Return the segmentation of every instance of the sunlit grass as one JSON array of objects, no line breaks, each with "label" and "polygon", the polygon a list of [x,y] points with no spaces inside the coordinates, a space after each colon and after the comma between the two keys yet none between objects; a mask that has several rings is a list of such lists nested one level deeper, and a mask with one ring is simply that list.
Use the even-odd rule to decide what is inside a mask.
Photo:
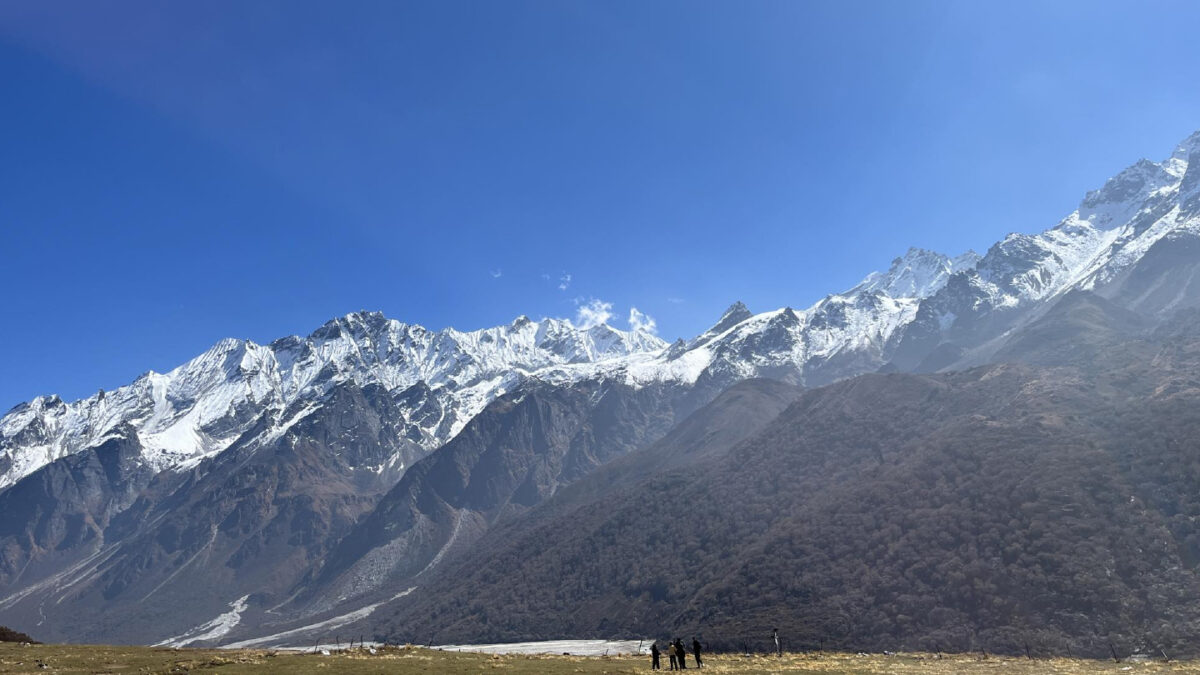
[{"label": "sunlit grass", "polygon": [[[76,645],[21,645],[0,643],[0,673],[50,672],[55,673],[174,673],[213,671],[232,674],[245,673],[353,673],[580,673],[611,674],[649,671],[649,656],[589,657],[517,655],[499,656],[438,651],[413,647],[383,649],[374,654],[357,650],[328,655],[260,650],[218,650]],[[1133,661],[1125,662],[1073,659],[1033,659],[976,655],[939,655],[928,654],[862,655],[835,653],[811,653],[774,656],[709,655],[705,657],[706,673],[799,673],[828,674],[909,673],[999,673],[1031,674],[1200,672],[1200,662]]]}]

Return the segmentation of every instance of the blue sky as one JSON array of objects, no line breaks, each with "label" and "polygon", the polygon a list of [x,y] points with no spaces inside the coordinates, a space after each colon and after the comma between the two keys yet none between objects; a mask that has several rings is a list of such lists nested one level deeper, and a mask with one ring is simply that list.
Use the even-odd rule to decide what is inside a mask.
[{"label": "blue sky", "polygon": [[0,333],[0,410],[44,392],[72,399],[124,384],[146,369],[168,370],[228,335],[261,341],[310,331],[330,317],[365,308],[426,326],[469,329],[508,322],[517,315],[573,317],[579,300],[610,301],[620,327],[633,306],[655,318],[664,338],[698,334],[739,298],[756,311],[807,304],[850,285],[913,245],[954,253],[986,247],[1007,232],[1044,230],[1074,208],[1084,193],[1141,156],[1160,159],[1200,124],[1200,51],[1193,46],[1200,5],[1187,2],[749,2],[140,2],[37,2],[0,3],[0,237],[3,329]]}]

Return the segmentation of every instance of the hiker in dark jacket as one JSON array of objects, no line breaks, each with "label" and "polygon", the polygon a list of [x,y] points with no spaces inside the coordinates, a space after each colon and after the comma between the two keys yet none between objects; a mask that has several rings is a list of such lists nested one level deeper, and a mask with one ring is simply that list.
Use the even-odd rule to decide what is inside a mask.
[{"label": "hiker in dark jacket", "polygon": [[660,669],[660,651],[656,643],[652,643],[650,650],[651,655],[652,659],[652,670],[656,670]]},{"label": "hiker in dark jacket", "polygon": [[702,668],[701,649],[701,645],[698,640],[694,635],[692,645],[693,653],[697,668]]},{"label": "hiker in dark jacket", "polygon": [[680,670],[687,668],[686,663],[686,652],[681,639],[677,637],[674,643],[674,647],[676,652]]}]

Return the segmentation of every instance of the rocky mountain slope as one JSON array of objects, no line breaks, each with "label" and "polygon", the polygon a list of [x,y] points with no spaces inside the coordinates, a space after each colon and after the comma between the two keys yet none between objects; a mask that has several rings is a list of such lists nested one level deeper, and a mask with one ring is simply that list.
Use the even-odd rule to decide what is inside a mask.
[{"label": "rocky mountain slope", "polygon": [[251,433],[222,453],[183,473],[144,471],[136,433],[127,428],[123,438],[43,467],[0,495],[0,507],[20,517],[5,521],[0,559],[0,575],[7,588],[21,589],[0,601],[0,612],[39,626],[55,639],[151,642],[182,634],[223,612],[238,598],[270,599],[290,589],[391,485],[395,478],[375,469],[405,450],[400,417],[390,396],[382,387],[343,382],[329,392],[320,408],[293,424],[281,435]]},{"label": "rocky mountain slope", "polygon": [[566,388],[550,385],[532,385],[494,403],[472,421],[465,430],[431,456],[413,466],[364,519],[337,546],[312,581],[308,595],[318,596],[317,606],[336,606],[347,599],[369,595],[382,589],[407,587],[449,553],[468,548],[493,524],[522,513],[593,470],[664,435],[680,416],[675,389],[659,385],[635,389],[617,382],[585,382]]}]

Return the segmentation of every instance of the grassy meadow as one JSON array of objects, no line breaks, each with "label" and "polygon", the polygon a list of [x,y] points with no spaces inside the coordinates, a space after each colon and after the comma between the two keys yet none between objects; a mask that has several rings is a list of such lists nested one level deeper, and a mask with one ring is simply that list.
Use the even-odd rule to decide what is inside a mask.
[{"label": "grassy meadow", "polygon": [[[170,649],[145,647],[69,645],[28,645],[0,643],[0,673],[171,673],[212,672],[231,675],[246,673],[330,674],[387,673],[407,674],[426,673],[581,673],[609,674],[649,672],[649,657],[586,657],[517,655],[501,656],[448,652],[412,647],[386,648],[373,655],[357,650],[327,655],[266,650]],[[930,654],[862,655],[835,653],[804,653],[776,657],[715,654],[705,658],[705,671],[712,673],[786,673],[834,675],[900,673],[1088,674],[1093,673],[1200,673],[1200,661],[1137,661],[1125,662],[1073,659],[1036,659],[975,655],[934,655]]]}]

